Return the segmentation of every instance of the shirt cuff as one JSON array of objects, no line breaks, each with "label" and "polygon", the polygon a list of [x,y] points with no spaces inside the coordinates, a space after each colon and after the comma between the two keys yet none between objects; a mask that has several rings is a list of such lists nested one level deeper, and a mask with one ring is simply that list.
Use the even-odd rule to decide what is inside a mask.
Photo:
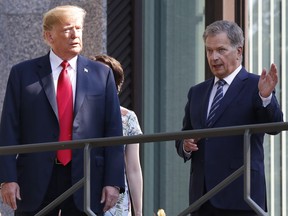
[{"label": "shirt cuff", "polygon": [[272,93],[266,98],[262,97],[259,91],[259,95],[262,101],[263,108],[264,107],[265,107],[269,105],[271,101],[272,97]]}]

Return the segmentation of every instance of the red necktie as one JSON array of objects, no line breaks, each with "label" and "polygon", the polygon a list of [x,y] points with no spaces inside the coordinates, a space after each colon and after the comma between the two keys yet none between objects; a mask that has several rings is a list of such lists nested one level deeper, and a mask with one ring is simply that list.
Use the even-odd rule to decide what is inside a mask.
[{"label": "red necktie", "polygon": [[[58,111],[60,130],[59,141],[65,141],[72,140],[72,132],[73,110],[73,95],[72,88],[70,80],[68,73],[67,68],[70,64],[66,61],[64,61],[60,64],[63,68],[60,74],[58,79],[57,92],[57,99]],[[66,149],[64,150],[58,150],[57,153],[57,158],[64,166],[70,162],[72,158],[72,153],[71,149]]]}]

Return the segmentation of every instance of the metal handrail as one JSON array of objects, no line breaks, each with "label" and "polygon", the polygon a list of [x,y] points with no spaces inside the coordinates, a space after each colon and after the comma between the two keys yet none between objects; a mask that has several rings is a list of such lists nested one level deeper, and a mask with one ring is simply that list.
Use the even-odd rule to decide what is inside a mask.
[{"label": "metal handrail", "polygon": [[[269,216],[268,212],[266,212],[252,199],[250,195],[251,191],[251,168],[250,170],[251,164],[251,144],[250,139],[252,132],[248,129],[246,129],[244,135],[244,150],[243,152],[244,156],[243,165],[213,188],[193,203],[186,209],[179,214],[178,216],[184,216],[192,212],[198,208],[207,201],[235,180],[244,174],[244,194],[243,198],[246,202],[257,214],[257,215],[264,216]],[[271,130],[269,129],[270,130],[265,130],[266,132]],[[288,129],[284,129],[282,130],[286,130]]]},{"label": "metal handrail", "polygon": [[90,153],[91,148],[96,147],[113,146],[122,144],[145,143],[174,140],[198,137],[196,138],[227,136],[244,134],[244,165],[216,186],[210,191],[179,214],[179,216],[186,215],[190,213],[225,187],[245,172],[244,177],[245,184],[244,199],[257,214],[265,216],[267,214],[250,198],[250,170],[247,165],[246,160],[249,164],[250,146],[250,134],[257,133],[261,133],[275,131],[280,132],[288,129],[288,122],[283,122],[279,123],[255,124],[230,127],[223,127],[175,132],[157,133],[153,134],[117,137],[113,137],[90,139],[77,140],[61,142],[52,142],[0,147],[0,155],[27,153],[50,151],[69,148],[71,149],[84,148],[84,177],[38,213],[36,216],[41,216],[46,214],[50,210],[68,197],[81,187],[84,186],[84,204],[85,212],[90,216],[96,215],[90,210]]}]

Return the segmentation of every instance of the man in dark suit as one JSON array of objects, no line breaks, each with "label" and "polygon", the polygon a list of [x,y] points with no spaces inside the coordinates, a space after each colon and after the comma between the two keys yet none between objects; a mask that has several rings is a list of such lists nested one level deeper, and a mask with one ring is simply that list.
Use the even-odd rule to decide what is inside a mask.
[{"label": "man in dark suit", "polygon": [[[23,62],[12,67],[7,86],[0,128],[0,146],[8,146],[47,142],[51,142],[115,136],[122,136],[122,126],[119,102],[112,71],[108,67],[79,55],[82,49],[82,31],[86,12],[80,7],[67,5],[57,7],[45,13],[43,21],[43,33],[45,41],[51,48],[48,55]],[[0,156],[0,178],[3,201],[14,209],[16,216],[34,215],[72,185],[83,177],[83,149],[69,150],[54,152],[45,152],[4,156]],[[100,215],[116,204],[119,193],[124,190],[124,164],[123,145],[115,147],[99,147],[92,149],[91,158],[91,207],[93,211]],[[86,215],[83,211],[83,189],[81,189],[51,212],[49,215],[57,215],[60,210],[62,216],[74,216]]]},{"label": "man in dark suit", "polygon": [[[203,35],[206,50],[206,54],[209,65],[214,77],[193,87],[189,90],[182,130],[202,129],[212,127],[225,127],[260,123],[279,122],[283,121],[283,115],[276,99],[274,90],[278,80],[276,65],[272,64],[269,73],[264,69],[260,76],[247,72],[245,68],[241,66],[244,40],[243,33],[240,27],[236,24],[232,22],[222,20],[214,22],[207,27]],[[191,160],[189,200],[191,204],[243,165],[243,135],[235,136],[207,138],[200,138],[177,140],[176,145],[177,153],[186,161]],[[243,176],[225,188],[203,205],[191,215],[198,216],[205,216],[209,215],[218,216],[256,215],[243,199]],[[263,140],[264,134],[253,134],[251,137],[251,179],[252,199],[266,211],[266,190],[264,168],[264,159]],[[215,101],[213,102],[215,94]]]}]

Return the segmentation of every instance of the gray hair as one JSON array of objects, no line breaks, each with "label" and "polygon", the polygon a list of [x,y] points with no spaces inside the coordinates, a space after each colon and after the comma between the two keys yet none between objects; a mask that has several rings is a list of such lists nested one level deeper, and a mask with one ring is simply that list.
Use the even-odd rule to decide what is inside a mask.
[{"label": "gray hair", "polygon": [[216,21],[206,27],[206,29],[203,34],[203,35],[204,44],[208,36],[214,36],[221,33],[226,33],[228,38],[230,41],[232,46],[237,47],[243,47],[244,45],[244,38],[242,29],[234,22],[229,21],[225,20],[218,20],[220,21]]}]

